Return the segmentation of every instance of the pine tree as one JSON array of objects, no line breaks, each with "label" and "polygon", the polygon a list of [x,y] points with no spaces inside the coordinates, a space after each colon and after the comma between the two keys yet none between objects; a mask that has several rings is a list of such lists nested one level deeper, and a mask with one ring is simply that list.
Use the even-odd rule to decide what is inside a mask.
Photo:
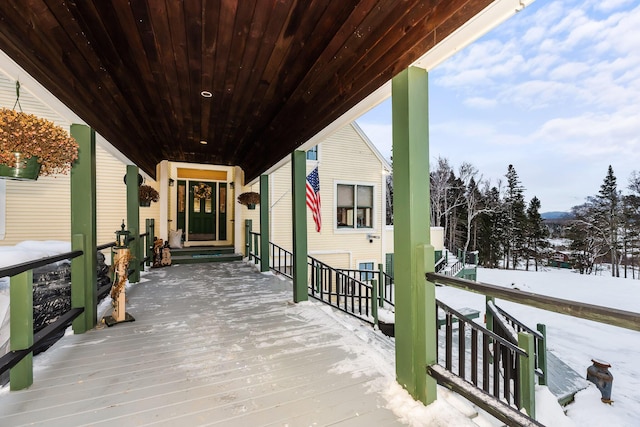
[{"label": "pine tree", "polygon": [[516,269],[519,258],[524,249],[526,240],[525,235],[526,219],[524,195],[523,197],[524,188],[521,186],[520,181],[513,165],[509,165],[506,176],[507,180],[506,194],[504,199],[506,211],[505,237],[504,242],[505,268],[508,269],[510,261],[513,263],[513,268]]},{"label": "pine tree", "polygon": [[538,271],[538,263],[541,258],[541,252],[549,246],[545,239],[548,237],[548,231],[539,212],[541,205],[540,200],[534,196],[530,202],[526,214],[526,220],[527,224],[526,231],[526,254],[526,270],[529,270],[529,262],[530,258],[533,258],[535,267],[535,271]]},{"label": "pine tree", "polygon": [[612,277],[619,277],[618,246],[619,246],[618,237],[618,230],[621,218],[620,194],[617,188],[616,178],[611,165],[609,165],[607,173],[599,192],[594,201],[596,208],[596,221],[603,230],[606,230],[606,238],[609,248],[609,252],[611,264]]}]

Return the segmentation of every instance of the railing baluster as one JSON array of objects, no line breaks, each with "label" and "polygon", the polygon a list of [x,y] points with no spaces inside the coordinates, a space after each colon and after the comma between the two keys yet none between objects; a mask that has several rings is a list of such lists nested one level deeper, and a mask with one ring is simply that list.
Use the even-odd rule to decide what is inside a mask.
[{"label": "railing baluster", "polygon": [[478,334],[477,329],[472,328],[471,333],[471,381],[476,387],[478,383]]},{"label": "railing baluster", "polygon": [[459,320],[458,323],[459,327],[458,328],[458,345],[459,371],[459,375],[461,378],[465,378],[465,371],[466,353],[465,338],[466,332],[465,327],[465,323]]},{"label": "railing baluster", "polygon": [[490,373],[490,364],[491,360],[490,347],[490,342],[491,338],[488,335],[484,334],[482,335],[483,347],[483,356],[482,363],[483,367],[482,371],[483,375],[483,390],[488,393],[490,389],[489,383]]},{"label": "railing baluster", "polygon": [[500,361],[502,360],[501,349],[501,345],[496,339],[493,343],[493,395],[499,399],[500,393]]},{"label": "railing baluster", "polygon": [[446,354],[445,363],[445,368],[450,371],[452,367],[452,346],[453,348],[452,341],[452,314],[447,312],[446,315],[446,324],[445,322],[446,327],[445,331],[446,335],[445,342],[445,356]]},{"label": "railing baluster", "polygon": [[507,404],[510,404],[511,392],[511,384],[512,362],[512,352],[508,349],[504,348],[502,349],[503,353],[503,396]]}]

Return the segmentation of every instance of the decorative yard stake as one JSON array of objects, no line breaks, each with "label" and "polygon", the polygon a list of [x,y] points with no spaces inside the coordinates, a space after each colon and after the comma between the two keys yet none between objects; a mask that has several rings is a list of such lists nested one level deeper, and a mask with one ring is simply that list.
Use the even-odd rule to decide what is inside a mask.
[{"label": "decorative yard stake", "polygon": [[128,241],[130,232],[125,230],[124,219],[120,230],[116,231],[116,245],[113,249],[114,254],[113,259],[114,279],[110,295],[112,299],[112,315],[104,317],[105,322],[109,327],[118,323],[134,321],[135,319],[128,313],[126,313],[125,308],[126,299],[125,294],[125,287],[127,279],[129,262],[132,258],[128,245]]}]

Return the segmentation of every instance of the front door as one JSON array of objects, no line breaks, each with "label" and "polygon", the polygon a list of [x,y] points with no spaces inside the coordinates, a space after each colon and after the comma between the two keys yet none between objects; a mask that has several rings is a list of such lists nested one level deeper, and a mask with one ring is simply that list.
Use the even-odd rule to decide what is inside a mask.
[{"label": "front door", "polygon": [[188,233],[187,240],[192,241],[210,241],[216,239],[216,203],[217,185],[213,182],[189,181],[188,185],[189,191],[189,204]]}]

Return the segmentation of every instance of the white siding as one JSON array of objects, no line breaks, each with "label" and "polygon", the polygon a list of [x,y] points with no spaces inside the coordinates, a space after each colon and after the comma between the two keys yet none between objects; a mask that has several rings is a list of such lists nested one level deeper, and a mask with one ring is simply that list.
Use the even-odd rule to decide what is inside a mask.
[{"label": "white siding", "polygon": [[[382,196],[384,177],[382,173],[382,163],[352,125],[347,125],[319,145],[319,161],[307,161],[307,174],[319,164],[322,227],[321,232],[317,234],[311,212],[307,209],[308,252],[314,257],[335,267],[346,268],[357,268],[357,260],[368,260],[377,263],[383,262],[382,238],[376,238],[371,241],[366,236],[370,234],[382,237]],[[356,182],[374,186],[373,229],[345,230],[337,230],[335,222],[336,215],[335,198],[336,182]],[[289,162],[270,175],[270,197],[271,241],[288,250],[292,250],[292,226],[291,163]],[[252,218],[255,232],[259,230],[259,220],[257,211],[249,211],[243,210],[243,219]]]},{"label": "white siding", "polygon": [[[70,178],[67,174],[54,176],[40,177],[35,182],[6,180],[6,198],[0,201],[4,206],[6,218],[4,239],[0,240],[0,246],[9,246],[25,240],[70,240]],[[123,178],[126,173],[126,166],[97,144],[96,151],[97,173],[97,244],[107,243],[115,239],[115,232],[126,217],[126,190]],[[53,110],[29,93],[27,86],[22,85],[20,93],[20,104],[22,111],[47,119],[68,130],[71,124]],[[0,72],[0,107],[13,108],[16,98],[15,81]],[[144,232],[145,218],[152,217],[159,221],[159,203],[152,203],[152,207],[140,209],[140,230]],[[159,189],[155,181],[147,180],[147,184]]]}]

